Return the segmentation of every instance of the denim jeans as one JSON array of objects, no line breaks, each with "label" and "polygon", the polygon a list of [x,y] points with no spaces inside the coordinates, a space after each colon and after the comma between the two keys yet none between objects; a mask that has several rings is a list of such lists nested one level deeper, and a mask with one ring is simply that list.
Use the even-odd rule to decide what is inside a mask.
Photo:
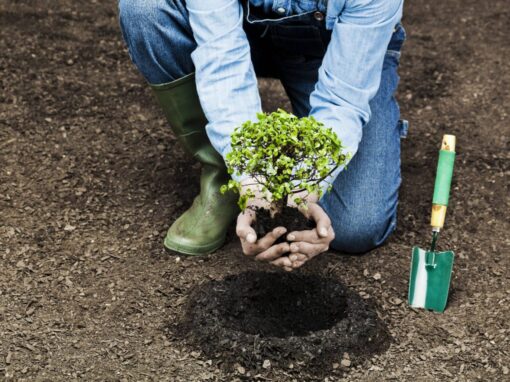
[{"label": "denim jeans", "polygon": [[[372,114],[370,121],[363,127],[363,135],[358,151],[347,167],[337,177],[330,192],[323,196],[320,203],[330,218],[335,232],[335,239],[331,244],[331,248],[350,253],[363,253],[381,245],[396,228],[398,192],[401,181],[400,162],[400,139],[407,134],[407,122],[399,120],[399,107],[394,96],[399,80],[397,71],[400,58],[400,51],[405,38],[405,31],[400,24],[395,26],[395,30],[387,50],[381,75],[381,82],[377,93],[370,103]],[[251,49],[252,60],[258,76],[278,78],[287,92],[295,114],[299,116],[307,116],[310,109],[309,97],[318,79],[318,72],[330,38],[330,31],[325,29],[324,20],[310,13],[282,20],[271,20],[257,8],[250,7],[250,13],[244,25]],[[194,71],[191,54],[196,46],[183,0],[149,0],[145,1],[119,0],[121,29],[132,60],[149,84],[161,84],[176,80]]]}]

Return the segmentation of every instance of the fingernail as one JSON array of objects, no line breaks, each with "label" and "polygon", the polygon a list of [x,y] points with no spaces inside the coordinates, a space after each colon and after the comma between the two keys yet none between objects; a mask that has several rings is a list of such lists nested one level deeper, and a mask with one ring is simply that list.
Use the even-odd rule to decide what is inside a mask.
[{"label": "fingernail", "polygon": [[321,236],[327,236],[327,229],[323,227],[321,227],[319,232]]},{"label": "fingernail", "polygon": [[286,232],[286,228],[280,228],[276,230],[276,234],[278,235],[282,235]]},{"label": "fingernail", "polygon": [[292,261],[296,261],[297,260],[297,256],[295,255],[291,255],[290,257],[289,255],[289,259]]},{"label": "fingernail", "polygon": [[256,240],[256,236],[253,234],[251,233],[246,236],[246,240],[250,243],[254,243]]},{"label": "fingernail", "polygon": [[297,252],[299,250],[299,246],[293,244],[292,246],[291,244],[291,248],[290,248],[292,252]]},{"label": "fingernail", "polygon": [[287,239],[291,241],[294,240],[295,240],[295,236],[291,234],[289,235],[288,235]]}]

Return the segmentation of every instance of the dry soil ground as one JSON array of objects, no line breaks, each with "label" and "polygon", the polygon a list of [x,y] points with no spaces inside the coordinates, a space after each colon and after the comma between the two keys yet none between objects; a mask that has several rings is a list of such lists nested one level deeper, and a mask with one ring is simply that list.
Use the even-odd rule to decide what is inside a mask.
[{"label": "dry soil ground", "polygon": [[[510,132],[510,5],[507,0],[407,1],[405,21],[409,37],[402,58],[399,97],[403,116],[410,121],[410,133],[403,145],[403,176],[398,229],[386,245],[362,257],[328,253],[310,263],[302,273],[337,280],[359,295],[383,325],[388,335],[385,347],[366,357],[347,362],[343,354],[317,372],[289,358],[289,362],[255,359],[251,367],[232,364],[232,358],[195,345],[174,329],[188,312],[188,298],[230,275],[271,269],[244,259],[234,237],[216,254],[198,259],[170,257],[160,247],[167,226],[188,206],[197,190],[198,168],[185,157],[162,117],[147,86],[130,63],[119,32],[115,2],[57,0],[40,2],[3,0],[0,5],[0,380],[115,380],[222,381],[245,380],[277,381],[346,380],[353,381],[510,380],[509,216]],[[405,303],[411,245],[429,242],[428,216],[438,145],[443,132],[458,135],[458,156],[450,213],[440,246],[457,252],[450,305],[443,315],[411,309]],[[268,111],[288,103],[278,84],[271,81],[260,82]],[[238,350],[258,356],[255,344],[239,343]]]}]

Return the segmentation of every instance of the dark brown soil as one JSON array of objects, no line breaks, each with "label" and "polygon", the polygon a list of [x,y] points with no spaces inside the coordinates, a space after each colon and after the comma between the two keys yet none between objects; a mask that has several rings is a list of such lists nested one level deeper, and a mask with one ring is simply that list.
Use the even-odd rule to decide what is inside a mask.
[{"label": "dark brown soil", "polygon": [[[297,349],[295,338],[309,339],[315,332],[298,336],[255,337],[236,326],[226,329],[226,317],[214,316],[230,342],[239,333],[239,362],[233,366],[232,348],[211,353],[188,332],[187,338],[170,330],[188,314],[190,324],[200,319],[188,308],[208,287],[217,290],[246,272],[272,272],[273,268],[245,257],[232,231],[226,246],[209,257],[195,258],[168,256],[161,245],[167,226],[189,206],[198,190],[199,167],[183,154],[146,84],[130,62],[118,29],[116,1],[50,1],[4,0],[0,6],[0,380],[33,381],[276,381],[504,381],[510,379],[510,275],[510,218],[509,182],[510,170],[510,5],[507,0],[407,1],[404,21],[408,34],[402,57],[399,99],[403,117],[410,121],[409,137],[402,144],[402,183],[397,231],[384,246],[364,256],[350,256],[329,252],[308,263],[296,277],[314,277],[344,286],[338,290],[360,295],[390,336],[380,352],[356,357],[355,349],[319,369],[297,363],[307,361],[307,353],[296,349],[288,358],[305,360],[287,364],[269,349],[256,347],[262,340]],[[428,244],[430,237],[428,223],[437,153],[444,132],[458,135],[458,155],[446,226],[439,241],[439,250],[452,249],[456,253],[451,299],[444,315],[410,309],[406,301],[411,246]],[[266,111],[290,107],[278,81],[261,80],[260,85]],[[245,310],[255,318],[255,305]],[[263,363],[249,362],[249,355]]]},{"label": "dark brown soil", "polygon": [[[295,208],[286,206],[281,209],[283,210],[276,212],[272,217],[269,210],[261,208],[256,209],[256,220],[254,223],[254,228],[259,238],[264,236],[276,228],[281,226],[286,228],[288,233],[295,231],[300,231],[315,228],[315,223],[307,218]],[[275,244],[276,244],[286,241],[286,234],[276,240]]]},{"label": "dark brown soil", "polygon": [[286,368],[292,363],[291,374],[297,377],[304,374],[329,375],[333,370],[334,363],[340,365],[345,353],[353,364],[358,363],[372,355],[388,348],[390,339],[384,323],[379,319],[373,305],[337,281],[299,273],[288,274],[251,271],[229,276],[222,280],[205,282],[190,293],[186,311],[180,323],[170,328],[171,337],[185,338],[194,347],[201,349],[206,356],[221,364],[228,371],[238,365],[254,372],[264,370],[264,361],[272,367]]}]

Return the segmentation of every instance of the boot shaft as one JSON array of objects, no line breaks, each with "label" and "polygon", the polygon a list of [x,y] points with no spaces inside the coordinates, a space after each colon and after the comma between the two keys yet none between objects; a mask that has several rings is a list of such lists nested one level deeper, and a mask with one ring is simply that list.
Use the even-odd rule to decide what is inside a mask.
[{"label": "boot shaft", "polygon": [[155,85],[151,85],[157,99],[172,130],[186,151],[200,162],[225,169],[225,165],[223,159],[212,146],[207,135],[206,130],[207,120],[201,107],[196,87],[194,73],[167,84]]}]

